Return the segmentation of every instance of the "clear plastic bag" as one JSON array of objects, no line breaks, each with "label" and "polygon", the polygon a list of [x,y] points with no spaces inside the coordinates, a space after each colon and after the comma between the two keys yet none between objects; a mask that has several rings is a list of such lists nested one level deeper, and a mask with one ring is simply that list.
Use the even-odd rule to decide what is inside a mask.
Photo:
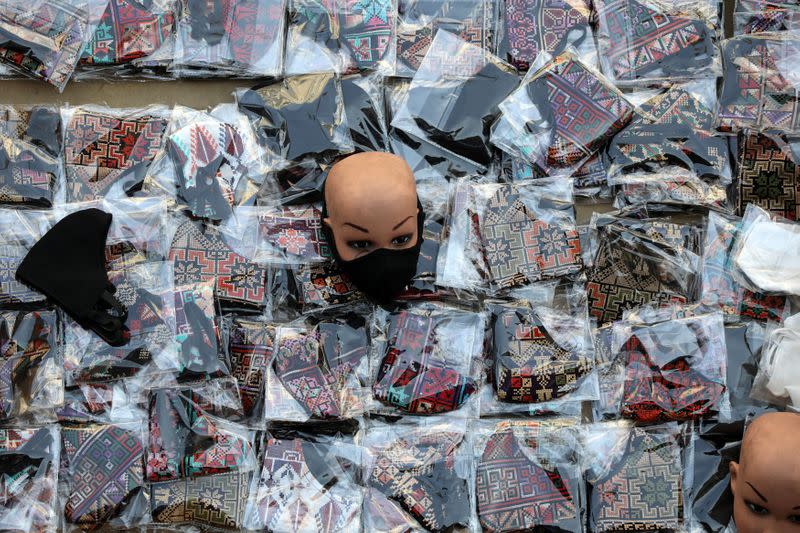
[{"label": "clear plastic bag", "polygon": [[338,77],[332,74],[314,74],[310,75],[295,76],[257,86],[253,89],[237,92],[236,97],[239,108],[255,125],[267,152],[267,157],[287,163],[298,163],[306,157],[324,158],[352,152],[354,147],[349,131],[341,87]]},{"label": "clear plastic bag", "polygon": [[128,71],[134,73],[139,70],[132,65],[148,65],[173,45],[179,0],[110,0],[92,36],[88,41],[81,57],[79,75],[86,73],[92,75],[104,74],[113,76]]},{"label": "clear plastic bag", "polygon": [[286,75],[294,75],[323,72],[349,73],[360,70],[373,69],[390,72],[393,65],[397,9],[395,0],[289,0],[289,22],[285,71]]},{"label": "clear plastic bag", "polygon": [[383,79],[378,73],[364,76],[360,75],[345,76],[341,80],[341,87],[350,134],[356,151],[388,151],[389,144],[384,114]]},{"label": "clear plastic bag", "polygon": [[771,214],[753,204],[749,204],[745,212],[740,230],[731,253],[733,261],[732,271],[735,281],[752,292],[761,292],[770,295],[800,295],[800,260],[797,256],[800,244],[800,225]]},{"label": "clear plastic bag", "polygon": [[330,420],[354,418],[364,413],[368,392],[366,385],[369,379],[369,349],[368,322],[364,317],[353,313],[341,313],[334,317],[316,317],[293,323],[276,326],[271,360],[266,368],[265,412],[268,420],[304,422],[312,420]]},{"label": "clear plastic bag", "polygon": [[529,163],[537,176],[569,176],[583,165],[634,117],[636,110],[623,94],[598,72],[586,64],[571,51],[566,51],[545,64],[548,55],[542,55],[523,80],[519,88],[500,104],[502,115],[492,127],[491,138],[493,144],[505,152]]},{"label": "clear plastic bag", "polygon": [[62,428],[62,466],[60,478],[63,486],[60,501],[64,505],[63,514],[67,530],[92,530],[110,526],[115,528],[132,527],[143,522],[146,517],[147,498],[144,485],[144,429],[142,424],[136,423],[127,424],[66,426]]},{"label": "clear plastic bag", "polygon": [[767,32],[790,31],[800,31],[800,7],[796,3],[788,2],[757,0],[737,0],[733,15],[734,35],[753,34]]},{"label": "clear plastic bag", "polygon": [[569,47],[577,51],[580,56],[589,60],[589,64],[595,65],[597,61],[593,32],[590,23],[593,18],[591,3],[586,0],[512,0],[501,3],[501,37],[498,43],[498,55],[521,70],[527,70],[541,52],[557,55]]},{"label": "clear plastic bag", "polygon": [[185,381],[220,377],[229,375],[229,369],[221,356],[219,332],[215,318],[217,310],[215,304],[213,279],[189,285],[175,286],[175,312],[176,334],[175,339],[178,343],[179,379]]},{"label": "clear plastic bag", "polygon": [[744,129],[737,137],[736,148],[738,160],[737,203],[738,214],[743,215],[748,204],[754,204],[775,215],[794,221],[800,219],[800,139],[790,137],[779,132],[761,133]]},{"label": "clear plastic bag", "polygon": [[48,82],[60,92],[64,89],[80,59],[84,47],[94,33],[94,28],[106,7],[108,0],[10,0],[4,2],[0,10],[0,62],[23,75]]},{"label": "clear plastic bag", "polygon": [[474,527],[474,506],[470,488],[472,473],[472,443],[464,421],[449,421],[445,418],[437,417],[413,424],[376,424],[369,427],[364,438],[365,458],[364,472],[366,491],[364,526],[367,530],[377,532],[412,531],[449,531]]},{"label": "clear plastic bag", "polygon": [[784,408],[788,406],[796,410],[800,407],[800,378],[798,374],[798,346],[800,346],[800,315],[796,314],[787,318],[782,327],[775,327],[767,332],[751,394],[753,398]]},{"label": "clear plastic bag", "polygon": [[581,249],[572,200],[572,182],[568,180],[539,180],[515,184],[474,183],[464,180],[453,185],[447,242],[439,255],[440,267],[437,273],[437,284],[462,289],[502,291],[541,281],[577,275],[583,268]]},{"label": "clear plastic bag", "polygon": [[607,215],[595,218],[593,224],[594,246],[594,256],[591,268],[587,269],[587,291],[590,315],[597,319],[600,325],[619,320],[626,310],[647,304],[691,303],[699,298],[699,280],[700,258],[697,254],[700,238],[697,228],[658,219],[647,219],[619,218]]},{"label": "clear plastic bag", "polygon": [[720,94],[720,106],[718,114],[720,128],[726,131],[737,131],[743,128],[751,128],[757,130],[781,130],[788,133],[800,133],[800,112],[795,104],[800,86],[800,78],[795,67],[800,49],[800,38],[789,32],[779,32],[739,36],[722,42],[721,47],[725,70],[725,74]]},{"label": "clear plastic bag", "polygon": [[[255,239],[243,233],[242,224],[235,213],[229,220],[230,225],[220,227],[188,219],[181,220],[172,237],[168,258],[173,262],[176,285],[188,285],[201,282],[211,281],[214,285],[215,296],[222,306],[242,309],[259,310],[266,304],[266,282],[267,270],[265,266],[255,262]],[[254,225],[250,230],[254,233],[256,229]],[[245,216],[243,222],[251,219]]]},{"label": "clear plastic bag", "polygon": [[[607,197],[609,193],[607,184],[609,171],[606,160],[598,153],[592,156],[575,171],[572,176],[573,184],[573,195],[580,197]],[[506,167],[508,176],[512,182],[521,182],[543,178],[532,165],[524,160],[504,154],[504,163]]]},{"label": "clear plastic bag", "polygon": [[174,359],[175,349],[175,317],[172,272],[169,263],[141,263],[124,270],[109,271],[108,277],[116,289],[115,295],[129,312],[125,323],[127,343],[120,347],[110,346],[94,333],[81,327],[71,319],[66,322],[65,333],[66,340],[64,362],[67,386],[92,383],[104,383],[137,377],[141,379],[151,372],[167,372],[177,370]]},{"label": "clear plastic bag", "polygon": [[231,370],[231,376],[237,380],[243,410],[244,420],[258,426],[265,417],[264,407],[265,389],[265,376],[268,366],[272,363],[275,339],[275,324],[266,321],[236,316],[226,317],[224,329],[227,333],[228,345],[228,357]]},{"label": "clear plastic bag", "polygon": [[364,492],[359,482],[357,469],[362,462],[360,449],[353,442],[361,438],[357,426],[346,428],[316,424],[313,433],[292,427],[278,426],[270,428],[264,444],[263,467],[260,474],[253,477],[244,523],[247,529],[266,530],[282,533],[301,531],[356,533],[361,530],[361,517]]},{"label": "clear plastic bag", "polygon": [[391,126],[428,141],[484,167],[490,163],[492,154],[489,142],[490,126],[500,114],[498,106],[519,84],[519,79],[514,69],[478,46],[469,43],[446,31],[437,33],[410,86],[407,95],[393,117]]},{"label": "clear plastic bag", "polygon": [[483,351],[486,317],[482,314],[434,304],[419,304],[390,312],[380,309],[376,310],[372,349],[374,379],[372,389],[374,400],[370,411],[380,414],[407,415],[433,415],[451,412],[456,416],[466,416],[477,411],[478,392],[480,387],[482,366],[480,359]]},{"label": "clear plastic bag", "polygon": [[692,467],[691,456],[685,458],[682,452],[683,436],[677,423],[644,428],[608,423],[591,425],[584,428],[583,440],[585,475],[588,483],[589,529],[597,533],[628,530],[687,532],[691,513],[686,474]]},{"label": "clear plastic bag", "polygon": [[188,209],[193,216],[214,221],[224,220],[232,214],[233,207],[250,198],[261,186],[260,180],[265,172],[264,163],[252,124],[233,104],[220,104],[208,113],[180,106],[173,109],[165,137],[163,148],[149,172],[144,185],[145,194],[155,194],[164,193],[175,198],[180,206]]},{"label": "clear plastic bag", "polygon": [[42,106],[19,108],[8,106],[0,106],[0,203],[13,207],[25,207],[46,208],[51,207],[59,200],[63,185],[63,165],[60,158],[62,145],[60,114],[56,106]]},{"label": "clear plastic bag", "polygon": [[438,256],[443,237],[443,219],[433,216],[429,216],[426,210],[426,219],[423,229],[423,242],[417,264],[417,269],[408,286],[395,299],[404,300],[439,299],[445,296],[446,292],[443,288],[436,286]]},{"label": "clear plastic bag", "polygon": [[62,121],[64,125],[65,164],[66,176],[66,198],[68,202],[79,202],[105,198],[124,198],[132,195],[141,189],[148,169],[161,148],[169,118],[169,110],[163,106],[155,106],[142,109],[114,109],[96,106],[82,106],[62,109]]},{"label": "clear plastic bag", "polygon": [[462,39],[489,52],[493,52],[496,46],[499,3],[488,0],[400,0],[398,8],[400,15],[397,32],[397,59],[395,75],[405,77],[412,77],[421,64],[438,30],[442,29],[458,36]]},{"label": "clear plastic bag", "polygon": [[181,14],[176,23],[176,35],[173,60],[169,70],[182,77],[211,77],[220,75],[240,77],[276,77],[281,74],[284,50],[285,16],[287,0],[181,0]]},{"label": "clear plastic bag", "polygon": [[146,479],[151,482],[172,481],[181,478],[191,478],[257,470],[257,463],[253,431],[230,420],[242,415],[242,406],[238,394],[238,388],[233,381],[217,380],[180,389],[168,388],[151,390],[149,397],[149,433],[147,449]]},{"label": "clear plastic bag", "polygon": [[60,428],[56,425],[40,427],[0,429],[0,460],[4,466],[0,515],[0,528],[11,533],[26,532],[43,532],[56,531],[59,519],[57,511],[57,490],[61,443]]},{"label": "clear plastic bag", "polygon": [[711,2],[688,2],[681,0],[603,0],[594,5],[598,13],[598,44],[604,72],[618,84],[641,84],[668,83],[681,80],[704,78],[713,78],[721,74],[719,55],[715,45],[719,30],[716,26],[717,13]]},{"label": "clear plastic bag", "polygon": [[546,531],[580,533],[584,530],[587,508],[586,493],[582,477],[577,426],[569,419],[551,419],[547,420],[514,420],[495,422],[486,421],[475,428],[476,480],[477,513],[483,530],[498,533],[521,531]]},{"label": "clear plastic bag", "polygon": [[5,421],[20,417],[37,415],[46,419],[48,412],[62,404],[64,397],[63,372],[63,327],[55,311],[0,311],[0,402],[0,419]]},{"label": "clear plastic bag", "polygon": [[564,404],[593,400],[598,397],[598,384],[595,371],[594,350],[587,313],[571,315],[553,308],[522,301],[504,303],[489,301],[487,305],[493,330],[491,349],[491,393],[483,394],[481,400],[481,415],[493,415],[514,413],[529,414],[544,411],[554,411]]},{"label": "clear plastic bag", "polygon": [[701,303],[712,308],[718,308],[723,312],[726,322],[733,322],[742,319],[769,320],[780,320],[786,305],[786,297],[779,295],[768,295],[751,291],[741,286],[735,279],[732,271],[734,267],[732,254],[734,245],[741,229],[741,219],[725,216],[715,213],[709,213],[705,234],[704,252],[702,260],[702,274]]},{"label": "clear plastic bag", "polygon": [[662,320],[635,320],[631,318],[615,323],[612,335],[612,352],[624,369],[624,383],[619,407],[621,416],[641,423],[650,424],[669,421],[684,421],[717,416],[721,420],[730,418],[730,404],[727,385],[727,353],[724,341],[724,323],[720,312]]}]

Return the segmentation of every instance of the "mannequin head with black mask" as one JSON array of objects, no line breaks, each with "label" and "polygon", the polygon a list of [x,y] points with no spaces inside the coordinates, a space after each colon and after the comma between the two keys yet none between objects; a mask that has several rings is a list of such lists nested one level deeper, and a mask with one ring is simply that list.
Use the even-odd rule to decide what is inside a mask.
[{"label": "mannequin head with black mask", "polygon": [[361,291],[379,303],[388,303],[408,284],[415,273],[421,246],[424,215],[417,197],[414,175],[406,162],[398,156],[381,152],[365,152],[349,156],[336,163],[329,172],[324,189],[324,229],[332,248],[333,253],[342,270]]}]

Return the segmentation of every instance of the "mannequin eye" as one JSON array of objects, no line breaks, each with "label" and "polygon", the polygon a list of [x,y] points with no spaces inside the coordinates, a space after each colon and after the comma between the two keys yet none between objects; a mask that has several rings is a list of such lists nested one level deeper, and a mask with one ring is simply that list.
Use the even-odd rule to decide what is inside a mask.
[{"label": "mannequin eye", "polygon": [[794,524],[799,525],[800,525],[800,515],[792,515],[789,517],[789,521]]},{"label": "mannequin eye", "polygon": [[365,240],[359,240],[355,241],[350,241],[348,242],[348,246],[354,249],[361,250],[369,248],[372,244],[371,241]]},{"label": "mannequin eye", "polygon": [[401,246],[406,244],[411,240],[412,236],[411,234],[406,234],[408,235],[403,235],[395,238],[391,241],[393,245]]},{"label": "mannequin eye", "polygon": [[747,507],[755,514],[760,515],[767,515],[769,514],[769,510],[759,505],[752,502],[746,502]]}]

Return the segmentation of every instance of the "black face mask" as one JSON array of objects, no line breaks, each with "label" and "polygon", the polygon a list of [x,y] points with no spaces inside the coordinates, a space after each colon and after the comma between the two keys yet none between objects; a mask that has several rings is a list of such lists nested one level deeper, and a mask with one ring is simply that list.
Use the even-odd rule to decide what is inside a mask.
[{"label": "black face mask", "polygon": [[86,209],[66,216],[44,235],[30,250],[18,268],[16,274],[17,279],[48,296],[83,327],[92,330],[111,346],[125,345],[129,339],[129,333],[125,325],[128,310],[113,296],[116,289],[108,278],[105,265],[105,251],[106,239],[113,216],[98,209]]},{"label": "black face mask", "polygon": [[[359,290],[379,304],[388,304],[408,285],[416,273],[421,248],[423,241],[423,228],[425,220],[425,215],[421,204],[418,199],[418,224],[416,245],[410,248],[397,250],[379,249],[359,258],[349,261],[343,261],[338,252],[333,234],[329,226],[323,223],[323,230],[331,248],[332,253],[342,271]],[[327,207],[324,203],[322,217],[327,219]]]}]

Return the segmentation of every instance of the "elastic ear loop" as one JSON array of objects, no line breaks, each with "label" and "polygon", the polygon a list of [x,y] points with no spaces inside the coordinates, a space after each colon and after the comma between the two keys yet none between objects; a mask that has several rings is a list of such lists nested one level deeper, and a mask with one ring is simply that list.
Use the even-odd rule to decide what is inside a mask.
[{"label": "elastic ear loop", "polygon": [[[100,299],[95,305],[94,309],[90,313],[88,319],[101,335],[111,339],[124,338],[126,329],[125,325],[128,315],[127,309],[119,302],[109,289],[105,288],[101,294]],[[114,311],[113,316],[108,310]]]}]

